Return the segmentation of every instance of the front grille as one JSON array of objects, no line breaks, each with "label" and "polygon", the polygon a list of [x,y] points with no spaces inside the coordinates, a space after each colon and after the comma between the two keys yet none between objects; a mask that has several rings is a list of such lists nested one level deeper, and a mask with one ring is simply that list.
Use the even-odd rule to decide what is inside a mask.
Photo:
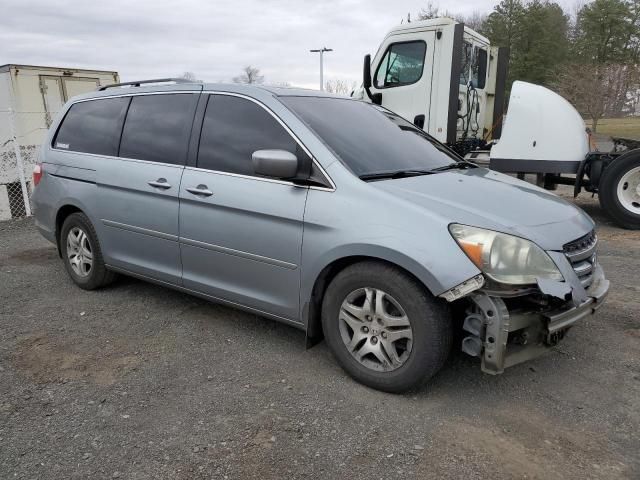
[{"label": "front grille", "polygon": [[597,237],[595,231],[591,231],[590,233],[578,239],[564,245],[563,250],[565,255],[568,259],[582,284],[586,288],[592,284],[592,277],[596,262]]}]

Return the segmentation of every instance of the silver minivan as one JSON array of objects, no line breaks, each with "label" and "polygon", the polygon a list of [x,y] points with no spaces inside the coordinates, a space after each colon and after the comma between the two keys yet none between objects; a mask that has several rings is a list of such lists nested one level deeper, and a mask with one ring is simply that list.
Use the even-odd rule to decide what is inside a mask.
[{"label": "silver minivan", "polygon": [[35,223],[42,234],[57,246],[70,277],[79,287],[89,290],[108,285],[118,273],[133,276],[282,321],[305,330],[309,347],[324,337],[341,366],[355,379],[374,388],[394,392],[407,390],[434,375],[443,365],[454,343],[466,353],[480,358],[482,371],[492,374],[537,355],[559,342],[574,323],[597,310],[610,288],[597,261],[595,224],[581,209],[537,187],[465,161],[417,127],[380,106],[312,91],[237,85],[137,82],[110,86],[70,100],[51,127],[34,172]]}]

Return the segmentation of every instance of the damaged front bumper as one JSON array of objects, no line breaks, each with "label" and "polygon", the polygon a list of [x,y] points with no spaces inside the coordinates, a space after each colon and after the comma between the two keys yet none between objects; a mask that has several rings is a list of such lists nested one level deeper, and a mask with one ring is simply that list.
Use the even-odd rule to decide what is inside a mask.
[{"label": "damaged front bumper", "polygon": [[539,285],[540,289],[537,293],[522,297],[512,298],[502,297],[493,292],[481,289],[470,293],[466,298],[471,299],[471,306],[465,318],[463,328],[469,335],[463,339],[462,350],[471,355],[481,357],[483,371],[490,374],[500,374],[506,368],[539,356],[561,340],[569,328],[582,319],[593,314],[603,303],[609,291],[609,282],[605,277],[601,267],[596,263],[591,283],[587,289],[577,288],[560,298],[560,294],[554,295],[547,286]]}]

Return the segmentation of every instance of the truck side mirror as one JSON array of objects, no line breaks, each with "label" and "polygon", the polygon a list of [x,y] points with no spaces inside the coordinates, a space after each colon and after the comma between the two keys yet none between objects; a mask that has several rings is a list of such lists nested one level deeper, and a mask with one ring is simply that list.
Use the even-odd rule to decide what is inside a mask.
[{"label": "truck side mirror", "polygon": [[381,105],[382,103],[382,94],[378,93],[372,94],[370,89],[372,85],[371,66],[371,55],[367,54],[364,58],[363,71],[363,87],[366,93],[369,98],[374,104]]},{"label": "truck side mirror", "polygon": [[369,97],[371,97],[370,89],[372,85],[371,70],[371,55],[367,54],[364,58],[363,73],[363,85]]}]

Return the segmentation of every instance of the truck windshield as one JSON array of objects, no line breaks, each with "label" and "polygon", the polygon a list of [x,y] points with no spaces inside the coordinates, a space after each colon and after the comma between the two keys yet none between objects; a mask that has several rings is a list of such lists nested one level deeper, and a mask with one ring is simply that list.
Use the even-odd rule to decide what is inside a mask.
[{"label": "truck windshield", "polygon": [[[355,100],[325,97],[287,96],[279,97],[281,101],[300,117],[354,174],[360,177],[368,177],[392,172],[396,174],[403,171],[428,171],[451,164],[459,159],[442,145],[430,137],[423,131],[397,115],[379,106]],[[400,174],[393,178],[400,178]]]}]

